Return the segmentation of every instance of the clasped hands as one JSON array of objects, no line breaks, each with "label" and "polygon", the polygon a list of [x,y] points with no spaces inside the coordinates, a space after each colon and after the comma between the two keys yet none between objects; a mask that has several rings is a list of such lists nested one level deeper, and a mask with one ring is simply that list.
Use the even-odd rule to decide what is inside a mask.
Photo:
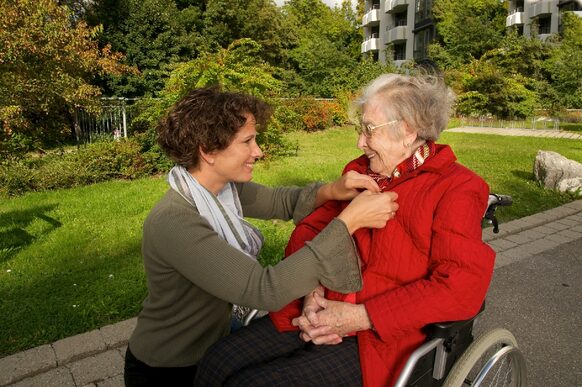
[{"label": "clasped hands", "polygon": [[364,305],[329,300],[324,297],[324,289],[320,286],[304,298],[304,303],[302,315],[292,320],[292,324],[301,330],[300,337],[307,342],[312,342],[319,345],[323,344],[332,345],[341,343],[343,338],[349,334],[357,331],[370,329],[372,326]]}]

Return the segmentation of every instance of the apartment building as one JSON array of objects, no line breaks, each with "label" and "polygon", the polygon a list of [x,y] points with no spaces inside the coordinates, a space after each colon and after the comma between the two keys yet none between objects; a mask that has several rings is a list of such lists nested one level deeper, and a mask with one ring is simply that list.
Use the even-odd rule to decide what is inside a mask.
[{"label": "apartment building", "polygon": [[[386,55],[391,55],[397,67],[411,59],[419,61],[427,58],[427,46],[436,36],[432,10],[433,0],[365,0],[365,11],[362,21],[364,36],[364,40],[361,46],[361,52],[371,56],[375,60],[385,63],[387,59]],[[506,26],[517,28],[518,32],[528,36],[537,36],[543,40],[550,34],[558,32],[560,24],[559,17],[561,11],[572,11],[582,18],[582,0],[512,0],[507,2],[509,15],[506,20]]]},{"label": "apartment building", "polygon": [[414,59],[419,61],[426,58],[427,45],[435,37],[435,30],[432,15],[432,0],[366,0],[363,21],[364,41],[361,47],[362,53],[368,53],[373,59],[386,62],[386,55],[392,55],[396,64],[400,65],[407,60]]},{"label": "apartment building", "polygon": [[528,36],[535,36],[544,41],[550,34],[558,33],[560,26],[560,15],[561,11],[572,11],[582,18],[582,1],[578,0],[513,0],[509,2],[508,10],[509,14],[506,20],[506,26],[515,28],[521,34]]}]

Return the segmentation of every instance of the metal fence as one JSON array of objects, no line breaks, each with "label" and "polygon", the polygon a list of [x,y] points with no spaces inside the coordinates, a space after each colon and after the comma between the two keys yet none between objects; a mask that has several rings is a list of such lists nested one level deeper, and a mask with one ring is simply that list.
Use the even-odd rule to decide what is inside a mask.
[{"label": "metal fence", "polygon": [[461,126],[478,127],[504,128],[527,129],[535,129],[558,130],[560,129],[560,121],[558,118],[546,117],[534,117],[521,120],[504,120],[488,117],[461,117],[459,120]]},{"label": "metal fence", "polygon": [[102,105],[99,113],[90,112],[81,106],[77,108],[75,114],[75,133],[77,141],[85,143],[91,142],[98,138],[109,137],[114,139],[118,139],[122,137],[127,137],[128,133],[128,129],[135,111],[132,107],[137,98],[101,98]]}]

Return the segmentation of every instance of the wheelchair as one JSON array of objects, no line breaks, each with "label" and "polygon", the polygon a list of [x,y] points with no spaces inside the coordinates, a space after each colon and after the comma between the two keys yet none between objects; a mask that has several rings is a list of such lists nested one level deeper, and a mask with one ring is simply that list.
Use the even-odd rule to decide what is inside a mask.
[{"label": "wheelchair", "polygon": [[[429,324],[424,328],[428,340],[411,354],[400,374],[394,387],[425,387],[500,386],[523,387],[527,386],[526,364],[525,359],[518,347],[515,337],[507,329],[496,328],[474,339],[472,329],[476,319],[485,310],[485,302],[478,314],[469,320]],[[483,218],[483,226],[493,225],[493,233],[499,233],[499,226],[495,213],[498,206],[508,206],[512,204],[512,197],[505,195],[489,194],[488,206]],[[244,318],[244,326],[248,325],[259,312],[255,308]]]}]

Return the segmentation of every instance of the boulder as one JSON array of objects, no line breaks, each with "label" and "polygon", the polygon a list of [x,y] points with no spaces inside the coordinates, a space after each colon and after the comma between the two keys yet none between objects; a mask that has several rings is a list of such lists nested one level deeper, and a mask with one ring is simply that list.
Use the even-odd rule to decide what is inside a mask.
[{"label": "boulder", "polygon": [[534,163],[534,173],[536,180],[540,181],[546,188],[553,189],[563,192],[576,192],[582,196],[582,164],[566,158],[558,153],[551,151],[545,151],[539,150]]}]

